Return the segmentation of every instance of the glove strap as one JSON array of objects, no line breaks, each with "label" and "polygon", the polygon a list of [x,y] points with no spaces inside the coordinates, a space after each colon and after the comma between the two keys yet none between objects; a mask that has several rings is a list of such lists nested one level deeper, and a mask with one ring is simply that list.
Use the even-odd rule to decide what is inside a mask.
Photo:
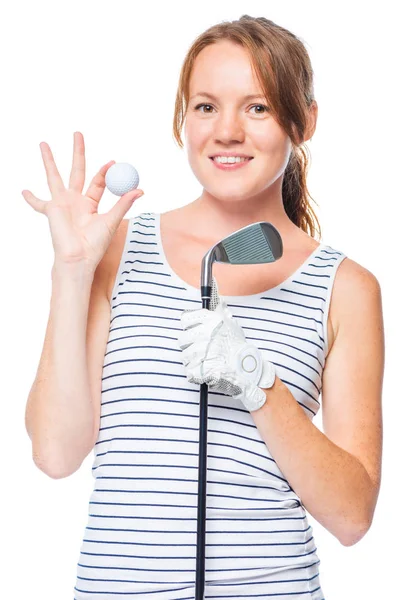
[{"label": "glove strap", "polygon": [[261,376],[259,381],[257,385],[261,388],[270,388],[274,385],[276,374],[276,370],[275,365],[271,362],[267,360],[263,360],[263,368]]},{"label": "glove strap", "polygon": [[267,395],[263,389],[272,387],[275,381],[276,372],[275,365],[271,362],[263,358],[259,349],[253,344],[248,343],[240,349],[235,356],[236,364],[236,370],[240,375],[240,379],[247,381],[248,384],[239,396],[240,399],[249,412],[257,410],[263,406],[267,399]]}]

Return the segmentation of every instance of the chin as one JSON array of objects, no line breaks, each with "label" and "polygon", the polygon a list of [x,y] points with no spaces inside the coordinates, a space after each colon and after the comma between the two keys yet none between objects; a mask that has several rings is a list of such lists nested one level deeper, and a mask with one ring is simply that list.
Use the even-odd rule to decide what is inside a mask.
[{"label": "chin", "polygon": [[237,185],[231,190],[225,186],[223,190],[218,187],[211,187],[213,186],[205,187],[204,185],[204,191],[210,196],[221,202],[228,203],[232,204],[236,202],[241,202],[250,198],[255,194],[247,190],[240,190]]}]

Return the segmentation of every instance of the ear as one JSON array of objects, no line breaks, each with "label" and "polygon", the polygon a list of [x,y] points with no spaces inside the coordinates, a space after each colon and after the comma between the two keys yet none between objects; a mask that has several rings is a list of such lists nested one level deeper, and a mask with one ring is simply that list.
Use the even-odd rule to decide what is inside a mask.
[{"label": "ear", "polygon": [[308,124],[304,133],[304,138],[303,142],[305,142],[312,138],[316,128],[318,113],[318,107],[317,103],[314,99],[310,106],[309,111]]}]

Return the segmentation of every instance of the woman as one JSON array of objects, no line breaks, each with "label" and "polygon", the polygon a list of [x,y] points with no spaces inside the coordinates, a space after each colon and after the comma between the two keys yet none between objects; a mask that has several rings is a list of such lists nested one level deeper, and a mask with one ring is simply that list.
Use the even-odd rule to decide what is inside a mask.
[{"label": "woman", "polygon": [[[55,254],[50,318],[38,372],[28,400],[26,419],[36,465],[52,477],[65,477],[74,472],[93,447],[95,486],[90,500],[89,517],[78,563],[75,599],[104,598],[123,593],[170,600],[194,598],[197,502],[199,384],[194,382],[189,347],[201,353],[198,332],[206,333],[213,312],[201,310],[200,281],[201,259],[209,248],[226,235],[258,220],[273,223],[282,237],[284,254],[276,263],[231,267],[217,262],[212,269],[221,294],[233,318],[267,363],[275,366],[275,379],[256,408],[215,386],[209,388],[207,484],[206,596],[323,599],[315,544],[306,509],[345,546],[355,544],[370,528],[380,488],[382,435],[381,394],[384,363],[384,342],[380,287],[374,275],[341,252],[314,239],[316,218],[309,204],[306,183],[307,158],[302,145],[314,135],[318,106],[313,96],[312,70],[307,52],[298,37],[267,19],[244,16],[236,21],[217,24],[196,38],[183,64],[175,108],[174,131],[178,144],[184,123],[190,166],[204,189],[199,199],[161,215],[150,212],[123,219],[142,190],[126,193],[107,214],[97,214],[110,162],[99,170],[84,196],[85,158],[83,135],[74,134],[74,158],[69,186],[65,189],[48,144],[40,144],[52,200],[46,203],[24,190],[25,201],[49,219]],[[322,389],[324,434],[312,423]],[[245,155],[242,166],[234,168],[219,164],[225,156]],[[219,358],[225,370],[232,369],[229,352]],[[184,317],[190,312],[199,329],[189,329]]]}]

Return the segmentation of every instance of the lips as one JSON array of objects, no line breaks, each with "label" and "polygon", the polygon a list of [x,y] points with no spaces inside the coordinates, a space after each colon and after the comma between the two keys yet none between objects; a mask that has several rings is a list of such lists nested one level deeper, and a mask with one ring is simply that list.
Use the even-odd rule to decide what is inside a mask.
[{"label": "lips", "polygon": [[[255,157],[241,157],[239,158],[243,158],[248,161],[253,159]],[[222,164],[234,164],[236,163],[232,163],[226,162],[228,163],[219,163]],[[213,160],[214,162],[215,157],[210,157],[212,161]]]},{"label": "lips", "polygon": [[241,168],[243,168],[251,161],[253,157],[249,158],[245,157],[247,158],[243,161],[230,163],[221,163],[217,161],[213,160],[213,158],[209,157],[212,161],[217,169],[223,171],[235,171]]}]

